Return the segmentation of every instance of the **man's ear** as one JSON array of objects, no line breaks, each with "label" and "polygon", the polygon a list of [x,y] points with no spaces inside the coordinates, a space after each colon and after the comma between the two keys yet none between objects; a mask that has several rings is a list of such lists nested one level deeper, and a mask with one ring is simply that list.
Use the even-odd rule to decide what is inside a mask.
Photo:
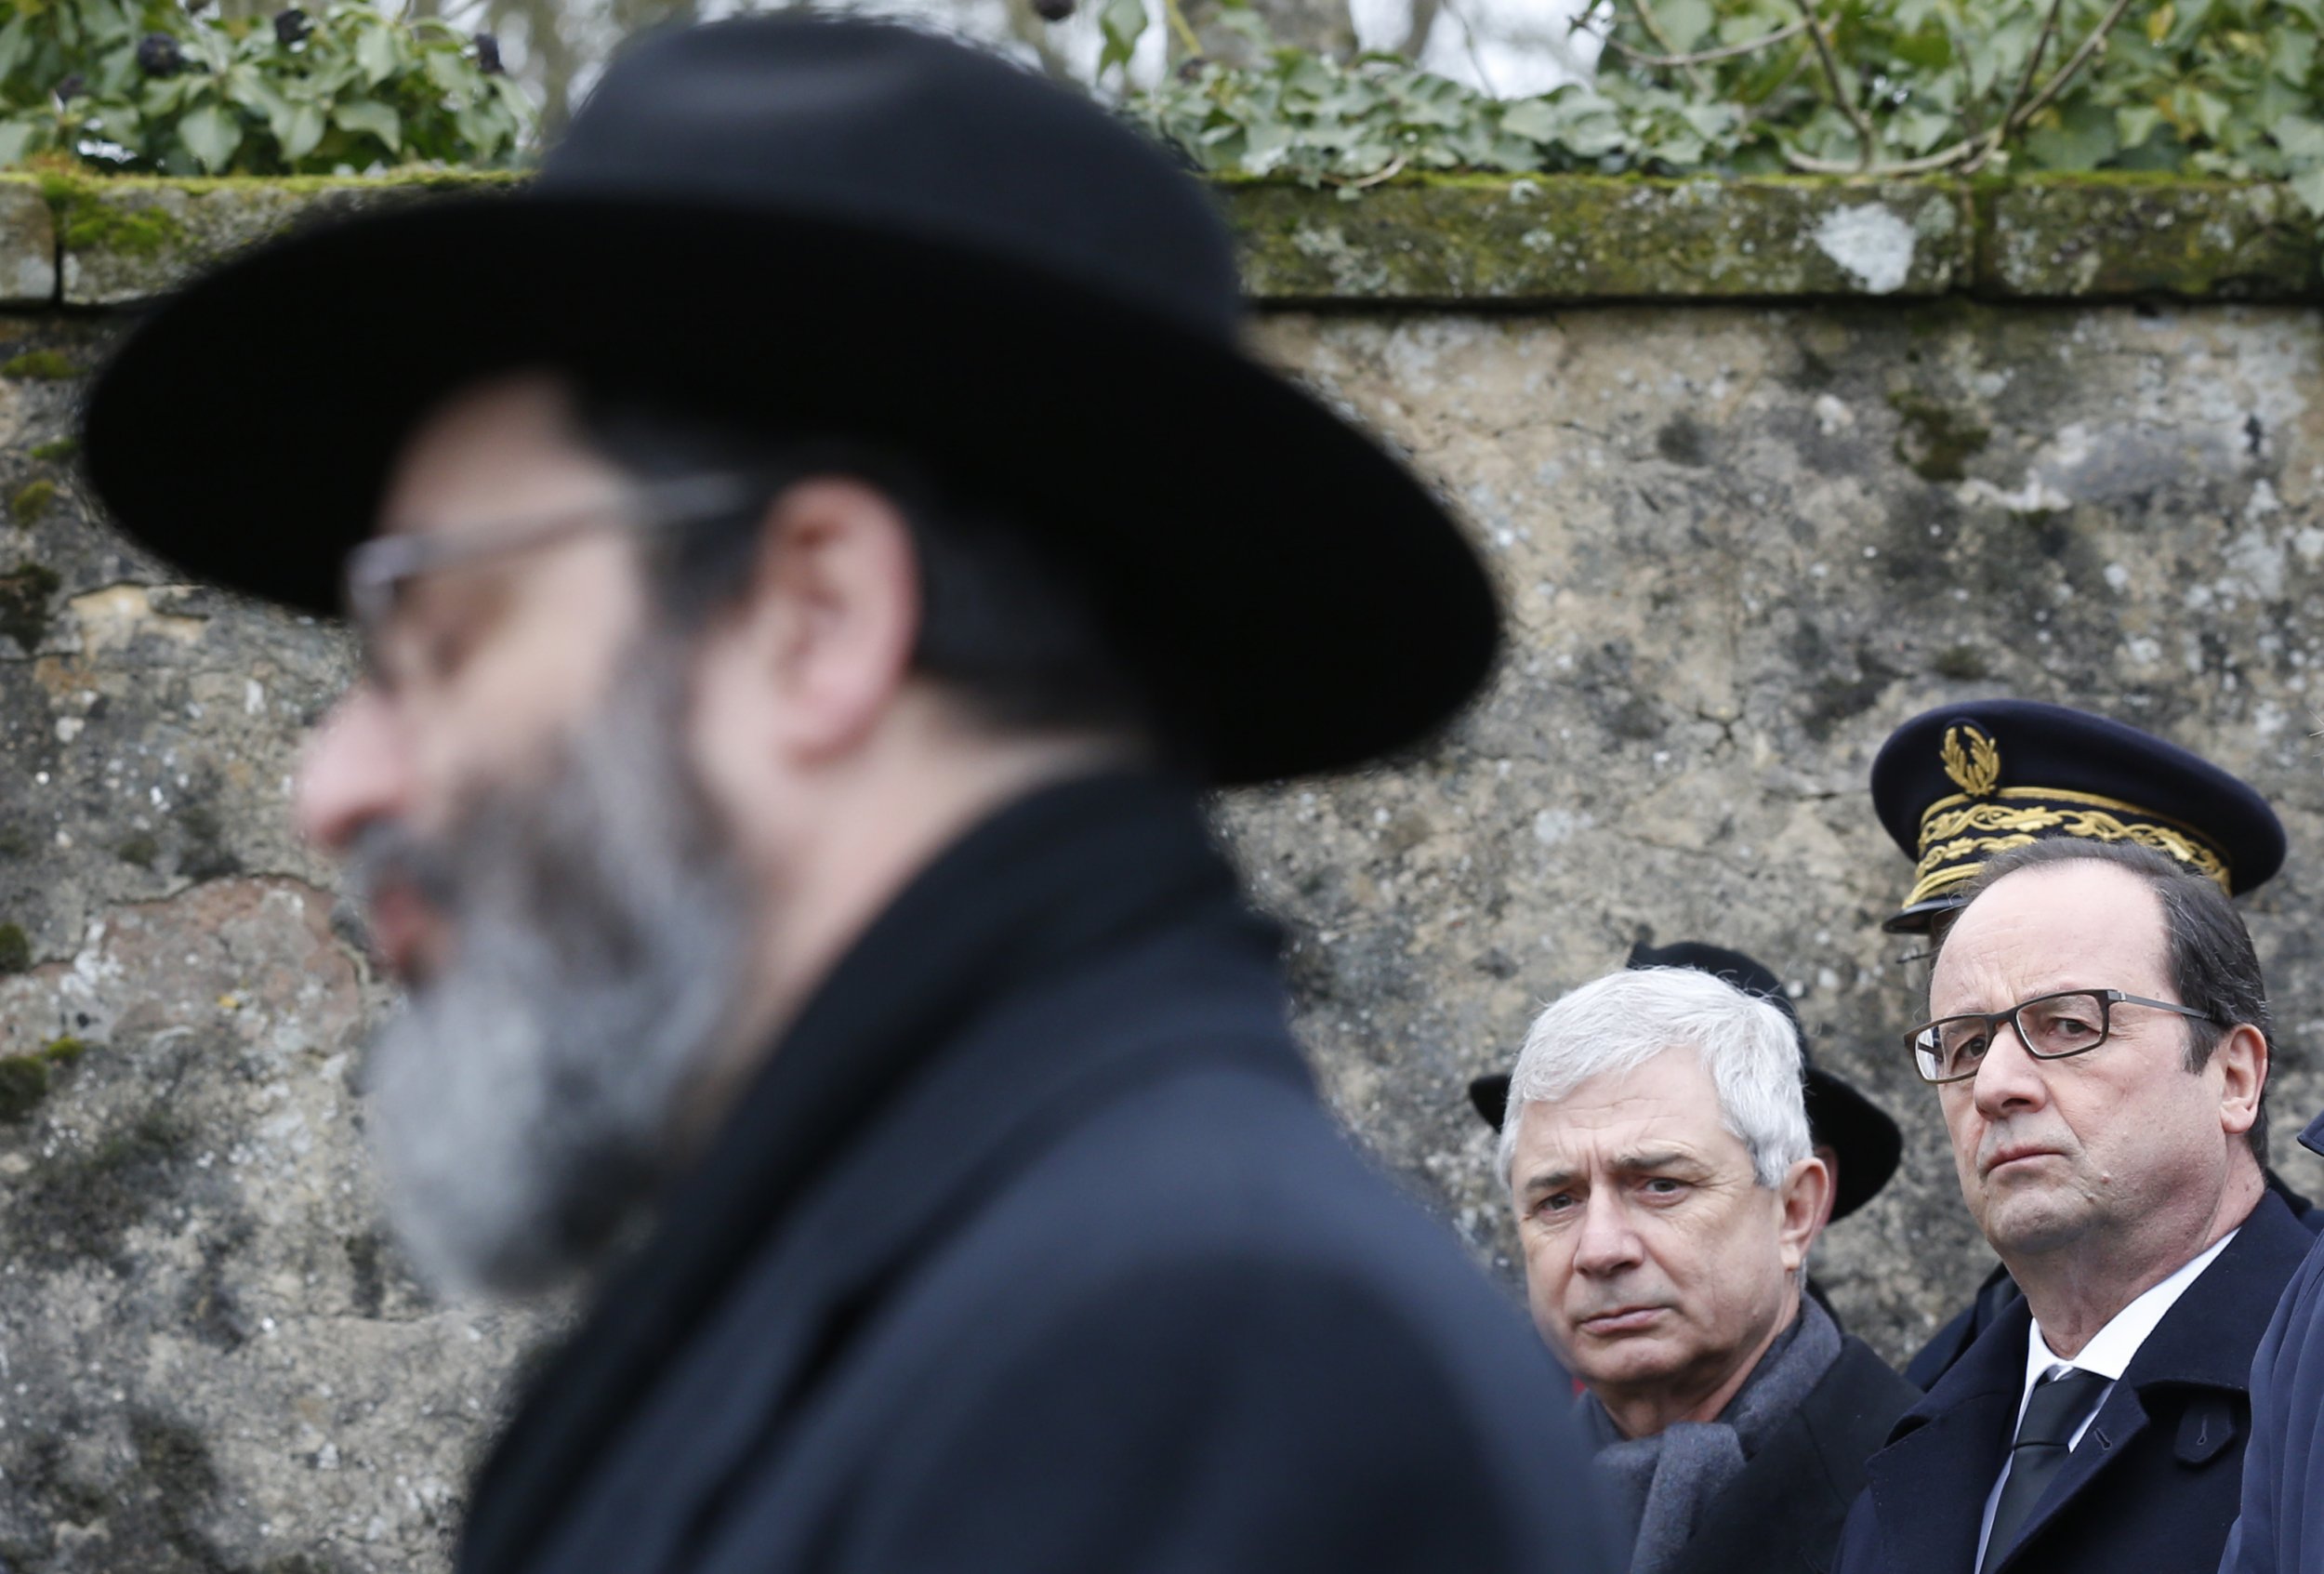
[{"label": "man's ear", "polygon": [[1781,1214],[1779,1232],[1780,1261],[1786,1272],[1795,1272],[1803,1266],[1809,1252],[1829,1214],[1833,1178],[1823,1159],[1812,1157],[1793,1163],[1784,1179],[1779,1193]]},{"label": "man's ear", "polygon": [[2206,1070],[2216,1067],[2222,1080],[2221,1095],[2223,1130],[2232,1135],[2243,1135],[2256,1123],[2269,1068],[2269,1050],[2265,1037],[2255,1025],[2245,1024],[2235,1027],[2217,1043]]},{"label": "man's ear", "polygon": [[922,609],[916,550],[903,512],[882,491],[848,477],[823,477],[801,482],[780,494],[768,507],[747,594],[736,606],[729,634],[752,682],[765,685],[772,744],[795,761],[810,762],[843,754],[869,734],[904,682],[918,637]]}]

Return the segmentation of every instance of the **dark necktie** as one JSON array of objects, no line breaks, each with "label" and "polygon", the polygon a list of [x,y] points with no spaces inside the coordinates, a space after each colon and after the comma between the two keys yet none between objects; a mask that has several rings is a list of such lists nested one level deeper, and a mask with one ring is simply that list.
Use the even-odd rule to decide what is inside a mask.
[{"label": "dark necktie", "polygon": [[2111,1381],[2099,1373],[2070,1368],[2038,1383],[2028,1400],[2012,1448],[2008,1474],[1998,1501],[1980,1574],[1991,1574],[2013,1545],[2032,1510],[2070,1457],[2073,1433]]}]

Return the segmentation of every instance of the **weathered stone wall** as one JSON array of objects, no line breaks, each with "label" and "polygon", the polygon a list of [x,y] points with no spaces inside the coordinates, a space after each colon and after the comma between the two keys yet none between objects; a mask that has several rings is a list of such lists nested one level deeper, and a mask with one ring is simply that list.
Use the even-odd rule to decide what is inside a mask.
[{"label": "weathered stone wall", "polygon": [[[1267,354],[1376,427],[1460,501],[1503,579],[1516,636],[1493,694],[1441,747],[1388,770],[1235,798],[1222,814],[1263,898],[1291,924],[1303,1031],[1332,1098],[1360,1138],[1492,1260],[1507,1243],[1465,1079],[1504,1065],[1539,1001],[1618,964],[1636,937],[1712,939],[1760,955],[1792,982],[1820,1056],[1881,1096],[1908,1132],[1905,1172],[1827,1240],[1819,1270],[1852,1325],[1901,1356],[1987,1265],[1961,1214],[1934,1105],[1896,1048],[1923,972],[1876,926],[1908,882],[1864,796],[1868,761],[1891,725],[1929,704],[2002,692],[2088,704],[2166,732],[2251,778],[2282,807],[2293,842],[2285,875],[2248,904],[2283,1025],[2277,1146],[2295,1184],[2324,1185],[2290,1134],[2324,1099],[2324,795],[2306,683],[2324,655],[2324,338],[2311,311],[2315,241],[2265,187],[1690,187],[1541,181],[1382,188],[1358,203],[1265,187],[1234,191]],[[405,198],[402,188],[0,185],[0,293],[26,308],[0,327],[0,1554],[5,1571],[439,1569],[467,1463],[542,1318],[430,1304],[379,1235],[350,1071],[383,995],[336,923],[331,872],[287,836],[283,811],[298,737],[348,676],[337,633],[178,582],[104,529],[73,476],[73,396],[135,300],[308,207]]]}]

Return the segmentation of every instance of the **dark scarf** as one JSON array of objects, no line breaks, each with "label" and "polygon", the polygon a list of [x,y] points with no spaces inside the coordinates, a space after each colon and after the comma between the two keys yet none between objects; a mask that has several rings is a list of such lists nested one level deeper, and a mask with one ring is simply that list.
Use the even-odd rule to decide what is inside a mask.
[{"label": "dark scarf", "polygon": [[654,1234],[601,1291],[581,1329],[536,1381],[478,1482],[458,1563],[467,1574],[502,1574],[522,1567],[599,1459],[735,1278],[881,1110],[987,1010],[1038,982],[1159,926],[1206,920],[1235,925],[1253,946],[1272,950],[1275,932],[1243,909],[1234,872],[1213,844],[1192,787],[1150,776],[1111,774],[1043,789],[1001,811],[934,859],[870,926],[801,1011],[701,1162],[666,1196]]},{"label": "dark scarf", "polygon": [[1802,1296],[1800,1316],[1766,1350],[1740,1390],[1712,1422],[1678,1422],[1649,1437],[1624,1439],[1594,1395],[1582,1400],[1586,1426],[1597,1448],[1596,1468],[1614,1487],[1614,1508],[1624,1528],[1635,1529],[1630,1574],[1658,1574],[1675,1564],[1710,1504],[1743,1471],[1749,1459],[1801,1405],[1842,1355],[1842,1340],[1836,1324],[1813,1299]]}]

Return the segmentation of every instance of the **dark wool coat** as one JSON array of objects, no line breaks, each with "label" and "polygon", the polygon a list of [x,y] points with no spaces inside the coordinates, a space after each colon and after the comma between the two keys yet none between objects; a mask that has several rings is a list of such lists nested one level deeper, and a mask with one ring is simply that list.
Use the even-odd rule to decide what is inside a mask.
[{"label": "dark wool coat", "polygon": [[1355,1155],[1324,1113],[1288,1033],[1274,932],[1247,914],[1189,789],[1121,775],[1051,788],[1002,812],[924,870],[857,945],[786,1035],[711,1154],[667,1200],[656,1235],[601,1296],[574,1342],[540,1378],[479,1485],[459,1562],[464,1574],[1299,1574],[1299,1570],[1592,1574],[1610,1568],[1564,1382],[1528,1326],[1444,1233]]},{"label": "dark wool coat", "polygon": [[1822,1574],[1832,1567],[1844,1520],[1864,1482],[1866,1461],[1883,1445],[1894,1423],[1921,1395],[1863,1342],[1847,1336],[1840,1357],[1796,1409],[1747,1462],[1744,1472],[1711,1501],[1671,1574]]},{"label": "dark wool coat", "polygon": [[[1953,1317],[1914,1355],[1904,1370],[1908,1380],[1922,1390],[1930,1389],[1979,1336],[2020,1294],[2005,1267],[1996,1264],[1968,1306]],[[2270,1170],[2265,1172],[2268,1187],[2279,1196],[2312,1235],[2324,1235],[2324,1209],[2318,1209]]]},{"label": "dark wool coat", "polygon": [[[2250,1418],[2247,1387],[2251,1361],[2274,1305],[2314,1239],[2277,1194],[2268,1192],[2217,1259],[2189,1287],[2143,1343],[2000,1567],[2029,1574],[2205,1574],[2216,1568],[2237,1506]],[[2031,1315],[2020,1297],[1895,1426],[1891,1443],[1868,1462],[1867,1488],[1849,1515],[1838,1567],[1845,1574],[1974,1574],[1984,1506],[2015,1432]]]},{"label": "dark wool coat", "polygon": [[[2324,1242],[2313,1247],[2281,1298],[2253,1360],[2251,1378],[2251,1434],[2244,1463],[2241,1514],[2221,1563],[2222,1574],[2292,1574],[2324,1566]],[[2302,1144],[2324,1155],[2324,1116],[2302,1133]]]}]

